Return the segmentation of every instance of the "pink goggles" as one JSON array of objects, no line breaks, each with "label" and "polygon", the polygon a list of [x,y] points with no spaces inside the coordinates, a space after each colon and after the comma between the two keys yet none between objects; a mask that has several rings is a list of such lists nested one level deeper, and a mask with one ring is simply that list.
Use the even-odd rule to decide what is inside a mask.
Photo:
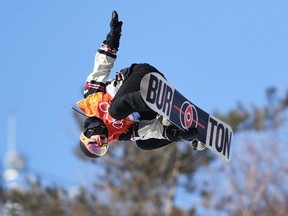
[{"label": "pink goggles", "polygon": [[90,139],[85,136],[83,132],[82,132],[80,136],[80,139],[85,146],[89,152],[97,156],[102,156],[106,154],[108,150],[109,146],[108,147],[108,143],[101,144],[101,146],[95,142],[91,142]]}]

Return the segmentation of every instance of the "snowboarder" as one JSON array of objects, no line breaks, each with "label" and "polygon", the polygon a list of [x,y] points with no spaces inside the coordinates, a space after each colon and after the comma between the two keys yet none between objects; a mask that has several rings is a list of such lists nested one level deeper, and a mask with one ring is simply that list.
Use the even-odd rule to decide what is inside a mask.
[{"label": "snowboarder", "polygon": [[146,63],[137,64],[133,64],[117,73],[114,80],[108,81],[109,76],[117,55],[123,22],[119,21],[117,12],[113,10],[110,25],[110,31],[100,47],[96,53],[93,71],[88,75],[84,90],[84,99],[76,103],[78,107],[84,112],[87,117],[84,123],[84,128],[80,138],[80,149],[85,156],[92,158],[102,156],[108,151],[108,143],[115,141],[135,141],[138,147],[145,150],[149,150],[159,148],[179,140],[193,140],[197,134],[197,129],[194,128],[184,131],[175,126],[152,110],[148,107],[141,97],[140,92],[140,85],[142,77],[148,73],[156,72],[163,76],[156,68]]}]

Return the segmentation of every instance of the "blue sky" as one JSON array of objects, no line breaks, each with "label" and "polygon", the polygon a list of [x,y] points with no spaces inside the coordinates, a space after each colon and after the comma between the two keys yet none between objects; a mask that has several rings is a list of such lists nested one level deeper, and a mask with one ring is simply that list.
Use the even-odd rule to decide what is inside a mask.
[{"label": "blue sky", "polygon": [[[65,184],[69,186],[85,181],[87,174],[83,171],[86,166],[74,157],[73,149],[78,142],[79,132],[72,115],[71,105],[82,98],[81,90],[88,74],[92,70],[95,53],[108,32],[112,10],[117,10],[120,18],[124,22],[120,47],[116,63],[111,75],[134,62],[148,62],[164,73],[173,86],[206,111],[211,112],[216,110],[225,112],[233,108],[239,100],[247,106],[265,104],[265,88],[276,85],[282,93],[287,90],[288,76],[288,30],[287,26],[288,14],[288,2],[283,0],[276,1],[260,0],[241,0],[231,1],[227,0],[203,1],[186,0],[180,1],[115,1],[93,0],[80,1],[72,0],[50,1],[28,0],[2,0],[0,4],[0,57],[1,61],[0,68],[1,73],[0,86],[1,101],[0,118],[0,157],[3,161],[7,148],[7,124],[9,114],[13,113],[17,119],[17,128],[16,149],[28,158],[30,168],[43,175],[45,180],[58,184]],[[87,170],[93,170],[90,164]]]}]

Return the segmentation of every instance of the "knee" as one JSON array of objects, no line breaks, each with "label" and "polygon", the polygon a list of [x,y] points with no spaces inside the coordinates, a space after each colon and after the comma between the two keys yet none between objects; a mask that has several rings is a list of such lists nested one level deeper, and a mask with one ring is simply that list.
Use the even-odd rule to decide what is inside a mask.
[{"label": "knee", "polygon": [[109,113],[111,117],[117,120],[120,120],[125,118],[125,115],[123,118],[123,115],[115,105],[113,107],[113,104],[111,104],[108,110]]},{"label": "knee", "polygon": [[114,98],[111,103],[108,109],[108,111],[111,117],[117,120],[120,120],[125,118],[131,113],[129,112],[133,113],[128,102],[124,101],[122,97],[119,98]]}]

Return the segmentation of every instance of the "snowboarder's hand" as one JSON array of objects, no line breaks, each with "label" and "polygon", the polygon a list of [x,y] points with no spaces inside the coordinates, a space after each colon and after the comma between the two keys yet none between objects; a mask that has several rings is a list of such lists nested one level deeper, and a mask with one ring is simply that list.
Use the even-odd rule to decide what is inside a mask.
[{"label": "snowboarder's hand", "polygon": [[181,140],[192,141],[198,134],[198,129],[196,128],[190,128],[186,131],[179,130],[178,135],[177,133],[177,137],[181,139]]},{"label": "snowboarder's hand", "polygon": [[115,11],[113,11],[112,14],[112,18],[110,22],[110,34],[113,35],[121,35],[122,27],[123,22],[121,21],[119,21],[117,12]]},{"label": "snowboarder's hand", "polygon": [[115,76],[114,83],[113,82],[114,87],[116,87],[120,88],[120,87],[122,84],[124,80],[124,77],[122,73],[121,72],[117,72]]},{"label": "snowboarder's hand", "polygon": [[115,53],[115,49],[117,51],[119,47],[120,40],[122,28],[123,21],[119,21],[117,12],[115,11],[113,11],[112,14],[112,18],[110,22],[110,31],[107,36],[106,39],[106,41],[104,41],[104,44],[107,44]]},{"label": "snowboarder's hand", "polygon": [[182,140],[190,141],[194,139],[198,134],[198,129],[196,128],[190,128],[186,131],[184,131],[180,129],[174,125],[170,125],[165,127],[163,136],[167,138],[171,141],[177,141]]}]

